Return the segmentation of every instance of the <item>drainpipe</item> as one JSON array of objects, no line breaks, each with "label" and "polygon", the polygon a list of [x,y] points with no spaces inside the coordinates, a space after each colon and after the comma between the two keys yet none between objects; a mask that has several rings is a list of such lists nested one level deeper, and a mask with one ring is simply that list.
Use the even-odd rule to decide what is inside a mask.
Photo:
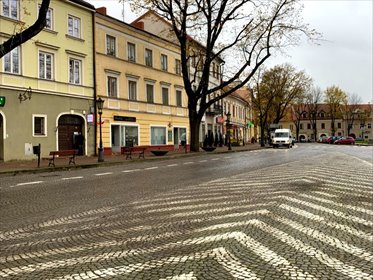
[{"label": "drainpipe", "polygon": [[92,17],[93,37],[93,73],[94,93],[94,98],[93,102],[94,108],[94,155],[97,156],[97,108],[96,104],[97,96],[96,75],[96,57],[95,38],[95,15],[96,11],[93,11],[92,13]]}]

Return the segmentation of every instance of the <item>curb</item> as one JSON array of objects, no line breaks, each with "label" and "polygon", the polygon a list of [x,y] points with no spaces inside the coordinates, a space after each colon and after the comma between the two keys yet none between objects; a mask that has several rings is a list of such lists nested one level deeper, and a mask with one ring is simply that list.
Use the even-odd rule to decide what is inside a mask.
[{"label": "curb", "polygon": [[117,165],[129,164],[153,160],[164,160],[196,156],[200,156],[208,154],[222,154],[229,153],[244,152],[256,150],[265,149],[269,147],[259,147],[247,149],[233,150],[222,150],[210,152],[203,152],[205,151],[183,153],[159,157],[148,157],[144,159],[136,159],[125,161],[110,161],[98,163],[90,163],[71,166],[48,167],[23,169],[17,170],[0,171],[0,177],[10,176],[14,176],[22,174],[33,174],[46,173],[60,171],[67,171],[71,170],[84,169]]}]

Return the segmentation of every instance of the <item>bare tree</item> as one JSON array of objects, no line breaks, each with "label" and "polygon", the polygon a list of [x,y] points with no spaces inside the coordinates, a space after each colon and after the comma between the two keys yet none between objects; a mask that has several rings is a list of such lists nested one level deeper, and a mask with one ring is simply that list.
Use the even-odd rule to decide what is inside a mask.
[{"label": "bare tree", "polygon": [[257,121],[260,128],[260,144],[263,148],[265,145],[265,131],[268,131],[269,127],[269,124],[272,120],[269,118],[271,117],[270,112],[272,108],[274,97],[275,99],[274,91],[271,91],[263,87],[261,81],[263,76],[260,68],[254,78],[253,76],[252,83],[251,98],[252,108],[256,116]]},{"label": "bare tree", "polygon": [[348,98],[345,99],[345,102],[342,107],[343,115],[347,125],[347,135],[349,135],[354,123],[358,116],[359,108],[362,101],[361,97],[356,94],[347,94]]},{"label": "bare tree", "polygon": [[314,87],[316,88],[312,88],[309,94],[307,94],[306,99],[306,109],[308,118],[310,123],[313,130],[314,141],[316,142],[317,140],[317,119],[320,112],[320,104],[322,100],[323,94],[322,90],[318,87]]},{"label": "bare tree", "polygon": [[[199,151],[199,129],[202,118],[206,110],[213,104],[227,96],[248,83],[257,71],[271,55],[273,51],[291,45],[297,45],[301,35],[305,35],[308,39],[315,40],[319,34],[302,22],[301,11],[303,7],[298,0],[275,0],[271,1],[255,0],[209,0],[187,1],[129,0],[131,5],[152,10],[169,21],[171,29],[180,47],[180,58],[185,90],[188,97],[188,106],[191,137],[191,151]],[[212,86],[210,82],[210,71],[214,62],[222,59],[226,61],[225,71],[220,84]],[[197,57],[199,62],[194,73],[190,72],[190,62]]]},{"label": "bare tree", "polygon": [[46,17],[50,2],[50,0],[43,0],[40,7],[38,17],[34,24],[19,33],[17,33],[11,36],[8,40],[1,44],[0,45],[0,58],[1,58],[6,54],[10,52],[15,48],[27,41],[38,34],[45,27],[46,23]]},{"label": "bare tree", "polygon": [[306,96],[307,95],[303,94],[297,97],[296,97],[291,107],[292,117],[296,130],[296,138],[298,142],[300,141],[299,137],[301,120],[302,120],[304,115],[307,111],[306,110],[307,105],[306,104]]},{"label": "bare tree", "polygon": [[346,101],[347,97],[346,93],[342,91],[339,87],[335,86],[330,86],[332,87],[328,87],[325,91],[325,103],[328,105],[329,109],[329,116],[331,120],[331,133],[333,137],[335,134],[335,120],[342,117],[342,104],[344,104],[348,101]]}]

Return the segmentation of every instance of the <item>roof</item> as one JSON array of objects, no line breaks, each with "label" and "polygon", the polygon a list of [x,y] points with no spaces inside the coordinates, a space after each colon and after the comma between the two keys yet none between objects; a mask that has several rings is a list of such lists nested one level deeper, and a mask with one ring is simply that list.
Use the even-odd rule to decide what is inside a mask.
[{"label": "roof", "polygon": [[85,1],[81,0],[69,0],[69,1],[74,3],[85,7],[90,9],[95,10],[95,7],[89,3]]},{"label": "roof", "polygon": [[[158,19],[170,27],[171,31],[172,29],[172,24],[160,15],[154,11],[152,10],[148,10],[147,12],[140,16],[131,23],[131,25],[136,26],[142,20],[151,15],[155,16]],[[199,42],[195,39],[189,35],[187,33],[187,39],[194,42],[202,48],[204,49],[206,48],[203,44]],[[221,57],[217,57],[218,60],[224,61]]]}]

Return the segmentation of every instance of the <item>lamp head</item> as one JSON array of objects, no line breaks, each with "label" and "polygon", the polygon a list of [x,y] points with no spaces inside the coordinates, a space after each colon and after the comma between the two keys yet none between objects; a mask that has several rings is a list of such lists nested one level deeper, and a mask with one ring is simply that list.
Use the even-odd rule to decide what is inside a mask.
[{"label": "lamp head", "polygon": [[103,106],[104,100],[99,97],[96,101],[97,106],[99,113],[102,113]]}]

